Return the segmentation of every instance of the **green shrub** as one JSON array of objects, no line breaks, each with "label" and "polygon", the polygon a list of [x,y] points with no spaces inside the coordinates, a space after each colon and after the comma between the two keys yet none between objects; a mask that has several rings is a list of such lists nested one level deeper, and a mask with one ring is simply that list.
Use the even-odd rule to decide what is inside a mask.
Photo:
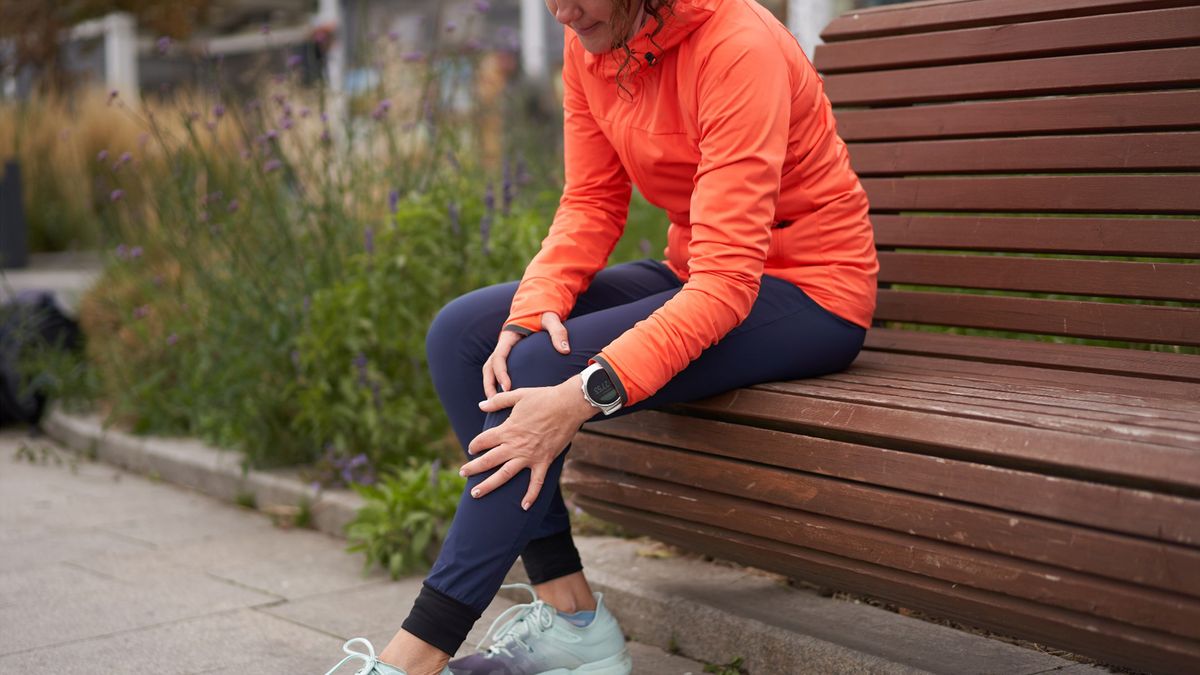
[{"label": "green shrub", "polygon": [[365,554],[364,575],[377,564],[387,570],[393,580],[406,573],[418,573],[428,570],[432,565],[448,531],[467,480],[452,469],[440,469],[440,462],[433,462],[423,467],[385,472],[375,485],[352,485],[353,489],[364,498],[365,502],[353,521],[346,525],[349,552],[361,552]]}]

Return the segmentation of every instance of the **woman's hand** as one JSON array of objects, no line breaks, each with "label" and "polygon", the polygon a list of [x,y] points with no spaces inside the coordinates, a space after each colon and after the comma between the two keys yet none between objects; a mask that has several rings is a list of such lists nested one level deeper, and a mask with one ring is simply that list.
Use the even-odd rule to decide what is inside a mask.
[{"label": "woman's hand", "polygon": [[[511,391],[511,381],[507,369],[507,358],[512,348],[522,337],[519,333],[509,330],[501,332],[495,349],[483,366],[482,370],[484,391],[488,399],[494,398],[498,390],[497,383],[506,391]],[[560,353],[566,354],[570,352],[567,331],[555,312],[544,312],[541,318],[543,329],[550,333],[551,342]]]},{"label": "woman's hand", "polygon": [[472,490],[472,496],[479,498],[504,484],[524,468],[531,470],[529,487],[522,501],[522,508],[528,510],[539,494],[550,465],[571,440],[581,424],[592,417],[598,410],[583,398],[580,375],[576,375],[563,383],[553,387],[525,388],[499,393],[480,403],[481,410],[492,412],[508,407],[514,408],[508,419],[500,425],[484,431],[469,443],[468,452],[473,455],[485,453],[464,465],[460,471],[461,476],[469,476],[500,466],[498,470]]}]

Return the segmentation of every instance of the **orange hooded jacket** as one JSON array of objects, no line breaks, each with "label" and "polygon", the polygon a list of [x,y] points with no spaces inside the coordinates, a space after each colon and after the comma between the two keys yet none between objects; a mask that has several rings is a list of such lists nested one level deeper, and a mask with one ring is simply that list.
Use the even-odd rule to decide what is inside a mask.
[{"label": "orange hooded jacket", "polygon": [[746,318],[756,298],[763,272],[794,282],[822,307],[860,326],[869,327],[875,304],[877,263],[866,195],[852,169],[819,77],[793,37],[767,10],[750,0],[677,0],[661,31],[651,38],[657,24],[652,18],[628,43],[635,57],[616,78],[625,57],[622,49],[598,56],[584,51],[573,31],[567,31],[564,52],[565,187],[560,204],[541,249],[526,268],[504,327],[522,332],[541,330],[541,314],[550,310],[565,320],[579,295],[603,267],[623,231],[633,182],[649,202],[665,210],[670,220],[665,262],[685,285],[668,302],[614,340],[592,359],[606,365],[630,406],[648,397]]}]

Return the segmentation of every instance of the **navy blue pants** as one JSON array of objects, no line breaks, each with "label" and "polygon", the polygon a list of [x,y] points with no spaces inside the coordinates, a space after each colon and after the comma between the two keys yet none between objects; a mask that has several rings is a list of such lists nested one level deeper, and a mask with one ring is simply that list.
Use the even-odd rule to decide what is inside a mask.
[{"label": "navy blue pants", "polygon": [[[446,541],[403,628],[452,655],[493,598],[518,555],[535,585],[583,569],[570,535],[569,517],[558,483],[569,445],[550,466],[542,490],[527,512],[519,506],[531,480],[528,468],[482,498],[472,498],[468,491],[493,474],[496,468],[469,477]],[[862,347],[866,330],[821,308],[794,284],[765,274],[758,296],[747,318],[649,398],[617,412],[612,417],[698,399],[757,383],[812,377],[839,371],[849,366]],[[565,321],[571,352],[565,355],[553,349],[547,332],[536,332],[518,341],[506,361],[513,388],[557,385],[583,370],[591,357],[678,292],[683,285],[664,263],[649,259],[613,266],[599,272]],[[476,435],[505,421],[511,409],[485,414],[477,406],[485,397],[481,368],[494,349],[519,282],[509,282],[472,291],[448,303],[433,321],[427,336],[428,369],[463,451]]]}]

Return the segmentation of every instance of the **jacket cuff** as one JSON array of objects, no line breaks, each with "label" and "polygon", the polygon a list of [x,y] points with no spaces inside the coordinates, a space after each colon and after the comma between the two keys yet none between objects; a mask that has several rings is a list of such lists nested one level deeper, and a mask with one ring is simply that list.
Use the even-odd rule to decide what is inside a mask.
[{"label": "jacket cuff", "polygon": [[598,363],[606,372],[614,384],[621,398],[623,407],[630,405],[628,392],[618,373],[600,353],[589,359],[589,365],[593,363]]},{"label": "jacket cuff", "polygon": [[523,337],[525,337],[535,332],[518,324],[513,323],[504,326],[502,330],[511,331],[517,333]]}]

